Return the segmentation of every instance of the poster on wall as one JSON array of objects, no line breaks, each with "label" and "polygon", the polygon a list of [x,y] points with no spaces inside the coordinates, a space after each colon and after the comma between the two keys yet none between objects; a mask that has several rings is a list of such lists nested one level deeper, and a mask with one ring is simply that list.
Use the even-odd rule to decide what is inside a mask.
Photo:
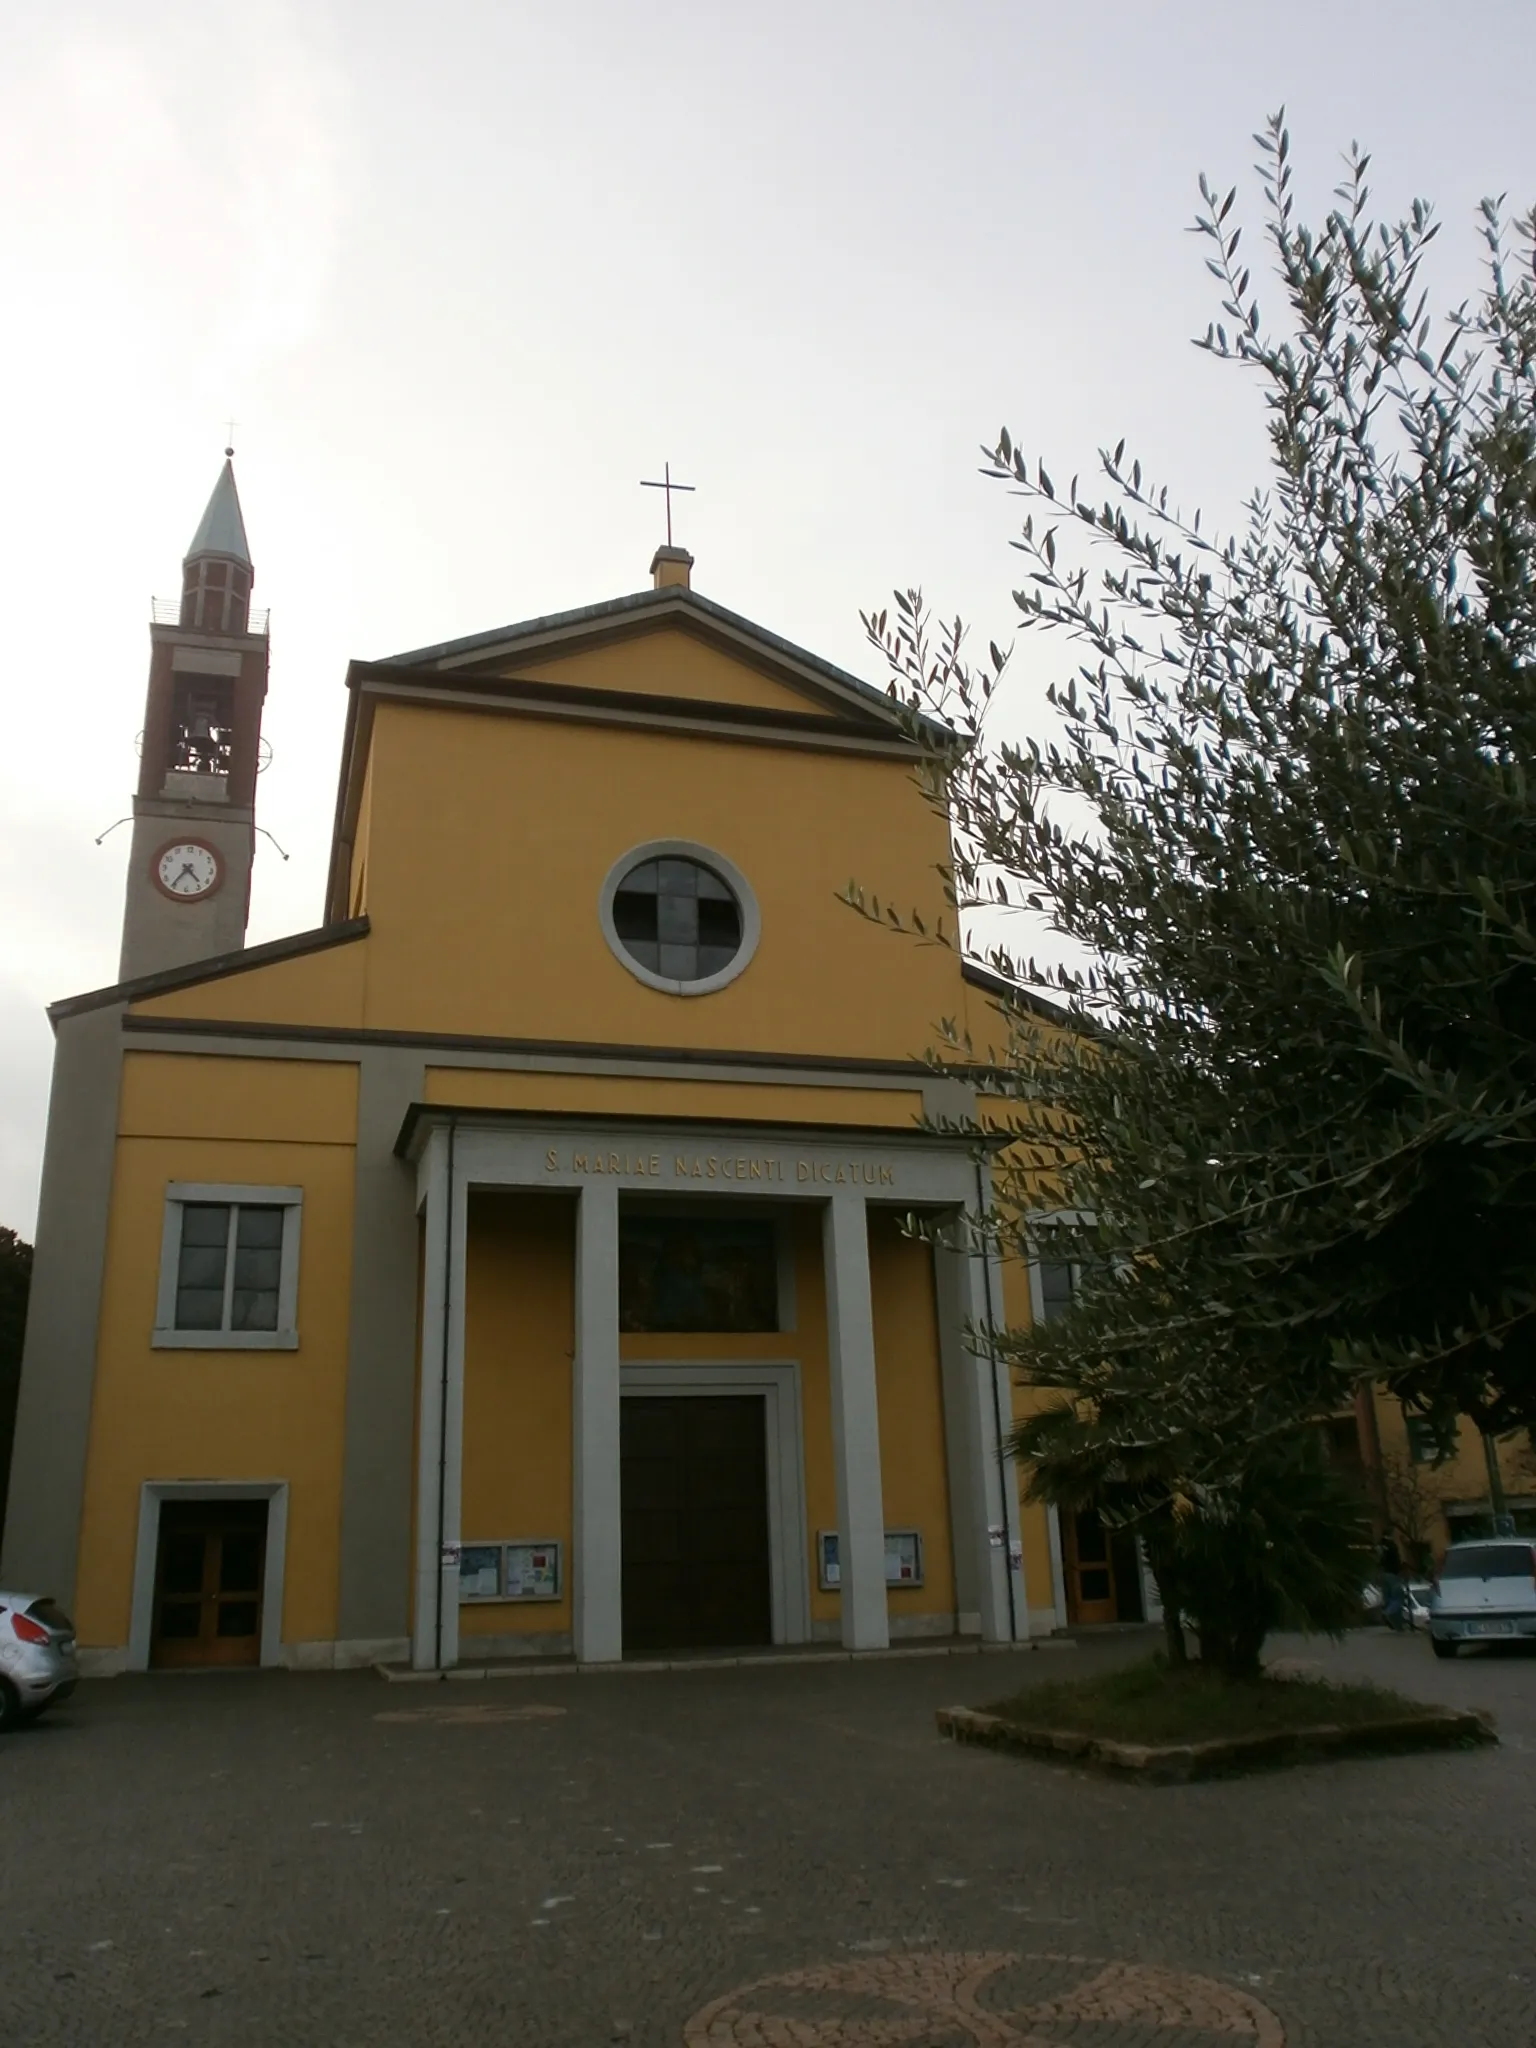
[{"label": "poster on wall", "polygon": [[885,1559],[887,1584],[894,1586],[921,1585],[923,1577],[920,1534],[915,1528],[885,1531]]},{"label": "poster on wall", "polygon": [[[922,1542],[920,1532],[914,1528],[885,1530],[885,1579],[888,1587],[917,1587],[923,1584]],[[839,1538],[837,1530],[822,1530],[817,1534],[818,1582],[821,1590],[837,1590],[840,1586]]]},{"label": "poster on wall", "polygon": [[459,1596],[461,1601],[497,1599],[500,1594],[501,1545],[490,1544],[463,1544],[459,1546]]},{"label": "poster on wall", "polygon": [[560,1596],[560,1544],[553,1541],[518,1541],[505,1544],[505,1597],[509,1600],[558,1600]]}]

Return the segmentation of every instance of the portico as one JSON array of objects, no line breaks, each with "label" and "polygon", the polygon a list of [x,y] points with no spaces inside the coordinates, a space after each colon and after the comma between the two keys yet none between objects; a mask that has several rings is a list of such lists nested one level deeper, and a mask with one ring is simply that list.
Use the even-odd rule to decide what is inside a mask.
[{"label": "portico", "polygon": [[[761,1392],[771,1417],[768,1440],[774,1641],[805,1642],[813,1635],[808,1592],[813,1532],[807,1526],[799,1365],[780,1342],[773,1358],[702,1366],[621,1359],[620,1214],[707,1200],[711,1213],[795,1213],[802,1240],[816,1215],[825,1301],[825,1354],[835,1492],[837,1628],[848,1650],[880,1650],[891,1641],[886,1480],[870,1252],[871,1218],[914,1213],[962,1224],[986,1194],[965,1141],[891,1130],[575,1121],[416,1104],[402,1129],[397,1150],[414,1165],[424,1253],[416,1477],[412,1664],[422,1670],[451,1668],[460,1658],[461,1545],[488,1532],[465,1526],[464,1468],[471,1197],[496,1192],[557,1197],[573,1215],[574,1290],[570,1355],[570,1647],[581,1663],[613,1663],[624,1654],[621,1401],[663,1389]],[[957,1228],[954,1247],[936,1243],[931,1254],[943,1444],[932,1451],[942,1462],[948,1524],[942,1546],[953,1574],[953,1627],[998,1642],[1029,1634],[1014,1475],[1004,1445],[1011,1400],[1006,1371],[971,1347],[965,1335],[993,1322],[998,1278]]]}]

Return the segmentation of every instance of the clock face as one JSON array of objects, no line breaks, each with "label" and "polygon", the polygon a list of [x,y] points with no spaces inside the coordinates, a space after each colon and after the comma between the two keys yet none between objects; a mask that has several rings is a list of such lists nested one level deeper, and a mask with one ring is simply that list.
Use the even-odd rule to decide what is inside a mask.
[{"label": "clock face", "polygon": [[199,840],[176,841],[160,850],[155,859],[154,878],[162,892],[176,900],[193,901],[205,897],[216,888],[221,878],[222,864],[214,849]]}]

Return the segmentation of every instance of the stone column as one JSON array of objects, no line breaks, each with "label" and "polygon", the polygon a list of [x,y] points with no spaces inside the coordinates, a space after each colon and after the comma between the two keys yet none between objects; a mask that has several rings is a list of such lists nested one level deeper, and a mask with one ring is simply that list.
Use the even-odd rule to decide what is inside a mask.
[{"label": "stone column", "polygon": [[620,1393],[618,1277],[618,1190],[616,1182],[599,1181],[584,1186],[578,1196],[575,1271],[575,1335],[573,1376],[573,1630],[577,1660],[588,1663],[618,1661],[622,1651],[620,1480]]},{"label": "stone column", "polygon": [[418,1670],[449,1669],[458,1661],[459,1573],[457,1554],[461,1525],[467,1190],[454,1162],[454,1131],[434,1132],[426,1159],[426,1213],[417,1479],[416,1563],[411,1665]]},{"label": "stone column", "polygon": [[840,1601],[843,1645],[850,1649],[885,1649],[889,1642],[884,1553],[884,1519],[866,1205],[860,1194],[836,1194],[825,1208],[823,1236],[839,1535]]},{"label": "stone column", "polygon": [[976,1348],[978,1338],[1002,1312],[1001,1273],[980,1247],[969,1249],[966,1241],[975,1228],[964,1211],[956,1220],[956,1248],[936,1252],[941,1356],[961,1631],[976,1628],[989,1641],[1023,1640],[1029,1635],[1028,1605],[1022,1565],[1010,1563],[1021,1545],[1016,1475],[1012,1458],[999,1454],[999,1418],[1005,1434],[1011,1427],[1011,1390],[1007,1368]]},{"label": "stone column", "polygon": [[412,1498],[417,1400],[418,1193],[414,1171],[394,1154],[395,1141],[408,1107],[425,1096],[423,1054],[409,1048],[369,1045],[360,1056],[338,1608],[338,1658],[353,1663],[400,1654],[400,1643],[409,1639],[412,1577]]}]

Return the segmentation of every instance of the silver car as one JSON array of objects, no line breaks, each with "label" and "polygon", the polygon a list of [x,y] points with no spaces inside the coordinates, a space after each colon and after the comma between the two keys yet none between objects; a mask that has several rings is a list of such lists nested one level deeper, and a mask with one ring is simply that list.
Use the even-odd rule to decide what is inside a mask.
[{"label": "silver car", "polygon": [[69,1697],[78,1682],[75,1626],[65,1612],[49,1597],[0,1592],[0,1730],[10,1730],[32,1719],[50,1705]]},{"label": "silver car", "polygon": [[1447,1553],[1430,1593],[1429,1629],[1435,1656],[1454,1657],[1463,1642],[1536,1637],[1536,1546],[1529,1537],[1481,1540],[1453,1546]]}]

